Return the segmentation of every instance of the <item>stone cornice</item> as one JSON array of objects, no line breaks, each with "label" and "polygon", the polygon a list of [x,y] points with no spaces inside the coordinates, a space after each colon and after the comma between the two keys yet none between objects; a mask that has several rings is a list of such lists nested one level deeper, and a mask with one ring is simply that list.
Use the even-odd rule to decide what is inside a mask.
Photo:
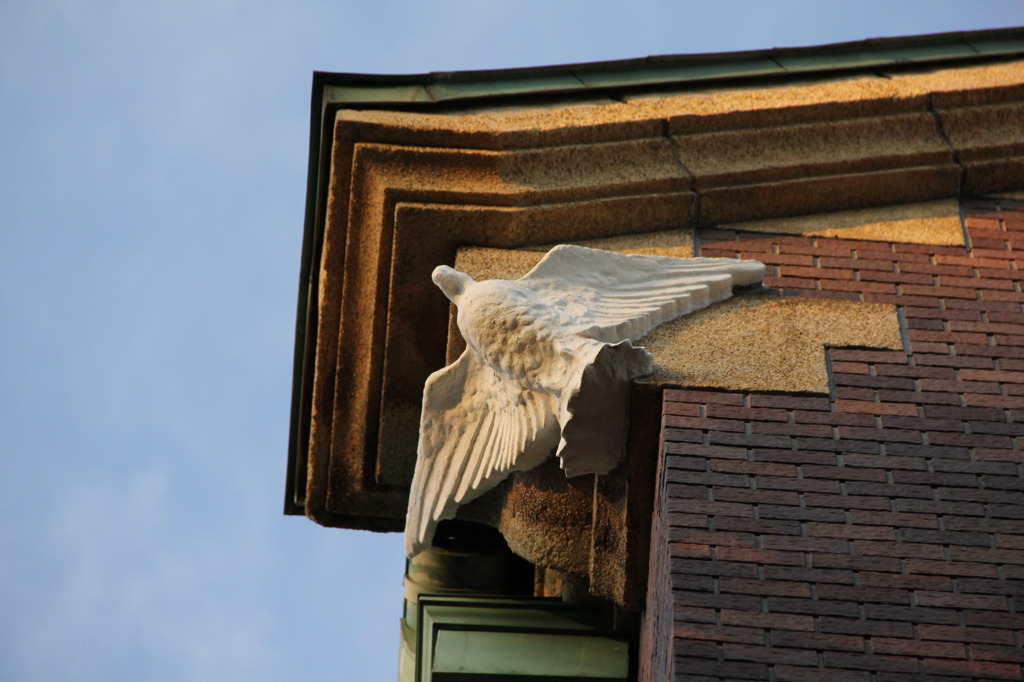
[{"label": "stone cornice", "polygon": [[427,375],[444,364],[448,339],[448,301],[430,285],[430,270],[442,263],[453,264],[460,246],[508,248],[673,230],[690,231],[704,226],[939,200],[1021,188],[1024,176],[1024,62],[952,65],[946,60],[940,69],[845,74],[832,79],[771,81],[685,89],[629,94],[619,99],[588,97],[585,101],[547,100],[429,112],[326,107],[332,119],[322,138],[331,142],[321,164],[311,163],[310,225],[304,250],[304,287],[300,301],[287,512],[305,513],[324,525],[400,531],[414,458],[421,390]]}]

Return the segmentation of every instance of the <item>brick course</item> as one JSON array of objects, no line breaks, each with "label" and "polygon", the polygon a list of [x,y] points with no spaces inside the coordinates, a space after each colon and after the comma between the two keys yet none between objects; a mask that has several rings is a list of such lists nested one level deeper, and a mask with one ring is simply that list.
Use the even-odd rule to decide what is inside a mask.
[{"label": "brick course", "polygon": [[770,265],[765,284],[783,289],[783,294],[894,303],[904,310],[909,352],[838,348],[828,349],[833,397],[666,389],[663,459],[674,618],[675,675],[678,680],[1020,680],[1024,663],[1024,456],[1024,316],[1020,254],[1024,248],[1024,201],[968,201],[965,222],[972,249],[717,232],[703,234],[701,255],[759,258]]}]

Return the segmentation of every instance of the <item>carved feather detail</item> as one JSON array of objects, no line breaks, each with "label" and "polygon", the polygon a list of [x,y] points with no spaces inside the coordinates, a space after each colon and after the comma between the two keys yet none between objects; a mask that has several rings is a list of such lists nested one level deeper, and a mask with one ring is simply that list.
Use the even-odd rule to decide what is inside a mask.
[{"label": "carved feather detail", "polygon": [[568,476],[611,471],[622,457],[630,381],[652,371],[652,358],[646,350],[631,344],[656,326],[732,296],[733,287],[757,284],[765,273],[760,262],[721,258],[678,258],[618,254],[564,244],[551,250],[531,271],[518,280],[475,281],[450,267],[438,266],[432,279],[458,307],[457,322],[468,346],[455,363],[431,375],[425,384],[416,467],[410,493],[405,535],[407,555],[412,556],[429,547],[438,521],[454,517],[458,506],[476,498],[515,471],[534,468],[554,451]]}]

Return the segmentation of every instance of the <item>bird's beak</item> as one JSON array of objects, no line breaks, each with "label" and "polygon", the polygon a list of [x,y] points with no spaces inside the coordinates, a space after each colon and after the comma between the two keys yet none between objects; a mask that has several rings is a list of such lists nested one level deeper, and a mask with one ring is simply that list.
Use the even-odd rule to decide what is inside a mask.
[{"label": "bird's beak", "polygon": [[433,282],[439,287],[449,300],[458,305],[467,285],[473,282],[472,278],[465,274],[445,265],[440,265],[433,271],[432,278]]}]

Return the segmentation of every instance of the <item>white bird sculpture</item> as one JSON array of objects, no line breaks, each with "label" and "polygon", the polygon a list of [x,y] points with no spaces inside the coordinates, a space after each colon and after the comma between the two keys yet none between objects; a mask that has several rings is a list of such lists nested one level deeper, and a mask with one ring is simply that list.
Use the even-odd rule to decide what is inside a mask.
[{"label": "white bird sculpture", "polygon": [[766,271],[761,262],[723,258],[680,258],[619,254],[563,244],[552,249],[529,273],[517,280],[476,280],[448,266],[435,268],[432,280],[458,308],[457,324],[468,346],[456,362],[428,377],[424,390],[416,467],[410,493],[405,533],[406,554],[411,557],[430,546],[438,521],[454,517],[457,507],[483,494],[514,471],[534,468],[555,450],[568,477],[587,473],[606,474],[618,464],[623,451],[630,381],[653,371],[652,355],[631,343],[658,325],[732,296],[733,287],[758,284]]}]

